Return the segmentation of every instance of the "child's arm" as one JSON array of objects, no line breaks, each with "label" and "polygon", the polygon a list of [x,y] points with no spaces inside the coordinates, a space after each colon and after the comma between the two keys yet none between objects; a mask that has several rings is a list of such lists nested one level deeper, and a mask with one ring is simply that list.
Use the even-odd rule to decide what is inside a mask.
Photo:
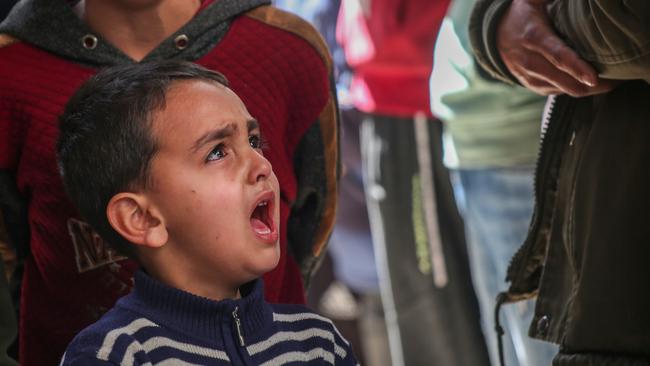
[{"label": "child's arm", "polygon": [[[66,357],[65,353],[59,366],[117,366],[119,364],[108,361],[98,359],[95,355],[83,354],[79,354],[73,357]],[[133,365],[138,365],[138,363],[134,363]]]},{"label": "child's arm", "polygon": [[343,338],[337,328],[332,324],[334,328],[335,350],[335,365],[348,366],[360,366],[354,355],[353,350],[350,344],[347,340]]}]

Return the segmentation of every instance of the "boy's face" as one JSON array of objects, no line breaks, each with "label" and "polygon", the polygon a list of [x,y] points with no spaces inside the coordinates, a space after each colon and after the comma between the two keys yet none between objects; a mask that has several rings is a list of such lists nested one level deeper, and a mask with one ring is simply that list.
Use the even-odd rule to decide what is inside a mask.
[{"label": "boy's face", "polygon": [[152,162],[150,174],[153,179],[153,188],[147,194],[160,210],[169,235],[168,245],[172,246],[178,266],[172,270],[184,271],[183,276],[198,281],[214,281],[235,288],[273,269],[279,261],[279,185],[270,163],[262,154],[259,127],[238,97],[230,90],[220,85],[199,81],[178,81],[167,92],[165,108],[153,114],[152,134],[159,148]]}]

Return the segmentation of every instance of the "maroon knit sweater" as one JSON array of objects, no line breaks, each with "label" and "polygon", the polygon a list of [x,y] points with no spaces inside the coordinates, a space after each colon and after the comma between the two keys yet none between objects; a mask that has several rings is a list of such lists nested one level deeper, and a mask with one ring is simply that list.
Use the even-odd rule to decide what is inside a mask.
[{"label": "maroon knit sweater", "polygon": [[[82,82],[98,70],[87,63],[76,63],[23,41],[0,36],[0,80],[0,171],[11,174],[20,199],[26,203],[29,225],[29,253],[25,259],[21,298],[19,335],[20,361],[23,366],[56,364],[68,343],[76,333],[94,321],[113,305],[117,299],[130,291],[135,264],[117,256],[82,222],[63,191],[55,161],[55,143],[58,133],[57,119],[69,97]],[[317,222],[309,224],[309,219],[301,218],[296,221],[314,229],[306,234],[297,229],[291,246],[297,252],[319,254],[332,224],[334,207],[336,168],[336,110],[329,83],[329,61],[325,48],[315,32],[305,22],[269,7],[260,7],[234,19],[223,37],[194,61],[226,75],[233,89],[258,121],[270,147],[265,153],[272,164],[281,186],[281,259],[276,269],[264,276],[267,300],[274,302],[303,303],[304,297],[300,267],[288,252],[288,221],[292,210],[300,213],[301,196],[307,197],[307,192],[320,189],[328,195],[318,198],[320,210],[313,215]],[[313,140],[321,149],[318,158],[325,170],[310,179],[309,164],[296,165],[302,150],[313,152]],[[313,256],[307,255],[298,259],[308,267]],[[309,135],[311,147],[305,149],[303,140]],[[308,242],[299,242],[311,235]]]}]

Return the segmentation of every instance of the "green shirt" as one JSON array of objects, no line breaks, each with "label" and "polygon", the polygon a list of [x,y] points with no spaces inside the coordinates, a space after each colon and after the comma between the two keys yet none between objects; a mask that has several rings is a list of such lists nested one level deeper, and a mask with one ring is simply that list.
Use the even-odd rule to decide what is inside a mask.
[{"label": "green shirt", "polygon": [[475,169],[480,168],[507,167],[535,164],[538,148],[542,115],[546,98],[521,88],[483,78],[478,72],[470,50],[467,32],[469,16],[475,1],[461,1],[454,1],[442,26],[437,40],[434,59],[434,67],[430,81],[431,95],[431,104],[433,113],[445,122],[445,130],[450,136],[454,147],[447,145],[445,151],[445,161],[452,167]]}]

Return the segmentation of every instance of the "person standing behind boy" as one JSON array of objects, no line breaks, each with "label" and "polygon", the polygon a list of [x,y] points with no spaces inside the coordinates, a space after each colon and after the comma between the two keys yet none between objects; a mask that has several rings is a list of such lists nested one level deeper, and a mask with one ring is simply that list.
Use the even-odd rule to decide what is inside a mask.
[{"label": "person standing behind boy", "polygon": [[351,349],[329,320],[313,313],[301,305],[271,305],[264,301],[261,276],[275,267],[280,259],[279,237],[280,197],[279,183],[263,151],[263,138],[258,124],[221,74],[188,62],[155,62],[141,65],[127,65],[104,70],[86,82],[70,100],[61,118],[60,135],[57,147],[59,165],[65,188],[87,222],[120,253],[137,260],[144,268],[135,274],[135,291],[118,301],[117,305],[96,323],[82,331],[70,344],[62,360],[61,365],[158,364],[162,363],[205,364],[311,364],[318,362],[341,365],[357,365]]},{"label": "person standing behind boy", "polygon": [[[445,162],[455,173],[454,185],[457,201],[464,220],[473,282],[481,310],[481,322],[492,365],[499,364],[498,340],[495,331],[494,311],[496,294],[506,289],[505,277],[509,261],[524,239],[528,228],[534,204],[533,185],[534,166],[539,147],[541,118],[546,98],[523,88],[498,82],[481,71],[474,61],[467,30],[471,11],[476,1],[457,1],[452,2],[437,39],[431,82],[432,112],[444,121],[445,131],[451,138],[445,140]],[[533,315],[534,301],[529,301],[518,306],[504,308],[502,312],[505,335],[503,339],[503,354],[508,365],[549,365],[558,347],[527,338],[527,329]]]},{"label": "person standing behind boy", "polygon": [[146,1],[88,0],[70,3],[63,0],[24,0],[16,6],[0,28],[0,205],[13,245],[25,261],[22,287],[19,330],[20,360],[23,366],[53,364],[76,333],[99,318],[121,296],[130,291],[135,265],[105,248],[95,233],[81,220],[63,193],[54,158],[54,141],[58,133],[55,121],[69,97],[81,83],[101,67],[166,59],[189,60],[223,72],[264,129],[270,149],[267,156],[275,168],[281,186],[280,221],[282,227],[280,264],[265,276],[267,287],[266,299],[272,302],[304,303],[302,275],[307,277],[322,249],[333,224],[336,194],[337,158],[337,128],[336,105],[330,82],[330,60],[323,42],[314,29],[299,18],[267,6],[264,0]]},{"label": "person standing behind boy", "polygon": [[472,287],[463,228],[454,198],[448,171],[442,162],[441,124],[430,112],[428,83],[433,61],[433,49],[438,30],[450,2],[446,0],[343,0],[337,26],[337,35],[353,73],[350,88],[350,100],[359,113],[361,162],[366,200],[392,362],[392,366],[443,365],[488,365],[489,361],[480,327],[478,304]]},{"label": "person standing behind boy", "polygon": [[560,349],[553,361],[553,365],[649,365],[650,359],[650,294],[648,290],[650,247],[650,227],[648,223],[648,208],[650,204],[650,125],[647,120],[650,113],[650,3],[645,1],[495,0],[479,0],[473,10],[469,31],[471,43],[479,63],[491,76],[509,83],[518,83],[538,93],[551,94],[545,112],[543,138],[535,176],[536,205],[527,238],[512,260],[507,273],[508,291],[498,295],[500,304],[537,296],[534,317],[528,332],[531,337],[558,344]]}]

